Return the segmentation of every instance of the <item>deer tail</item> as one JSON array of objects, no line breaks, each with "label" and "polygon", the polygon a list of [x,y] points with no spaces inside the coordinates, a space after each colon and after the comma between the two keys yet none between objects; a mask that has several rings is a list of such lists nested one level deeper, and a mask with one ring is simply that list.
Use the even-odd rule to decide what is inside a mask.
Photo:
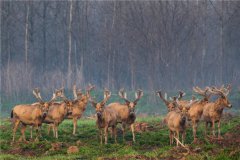
[{"label": "deer tail", "polygon": [[13,118],[13,109],[11,112],[11,118]]}]

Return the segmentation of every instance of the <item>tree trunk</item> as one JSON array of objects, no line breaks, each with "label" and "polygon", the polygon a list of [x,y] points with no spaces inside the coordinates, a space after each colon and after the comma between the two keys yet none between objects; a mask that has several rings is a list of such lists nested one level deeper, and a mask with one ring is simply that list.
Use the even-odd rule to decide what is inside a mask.
[{"label": "tree trunk", "polygon": [[29,19],[29,3],[25,4],[27,5],[26,15],[25,28],[25,66],[26,72],[27,74],[28,60],[28,33]]},{"label": "tree trunk", "polygon": [[70,87],[72,71],[71,66],[71,60],[72,44],[72,16],[73,4],[72,0],[70,2],[69,18],[69,22],[68,33],[68,74],[67,81],[67,85],[70,89],[71,85]]}]

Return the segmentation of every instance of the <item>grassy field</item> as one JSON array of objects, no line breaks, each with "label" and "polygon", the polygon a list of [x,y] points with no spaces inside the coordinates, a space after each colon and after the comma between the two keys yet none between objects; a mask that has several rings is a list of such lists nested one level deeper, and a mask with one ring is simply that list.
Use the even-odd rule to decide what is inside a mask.
[{"label": "grassy field", "polygon": [[[114,145],[114,141],[109,136],[109,144],[105,145],[100,145],[97,135],[97,131],[94,120],[82,119],[78,122],[78,134],[75,136],[72,135],[72,121],[66,120],[60,125],[59,132],[59,139],[57,140],[52,137],[52,133],[48,137],[46,130],[46,125],[43,126],[42,133],[43,135],[39,142],[34,142],[30,139],[29,128],[26,135],[29,142],[21,142],[11,143],[12,133],[10,119],[2,119],[0,129],[0,144],[1,150],[0,159],[12,160],[19,159],[79,159],[187,159],[191,160],[208,159],[220,160],[225,159],[240,159],[240,117],[236,117],[226,118],[223,122],[221,129],[224,140],[218,140],[210,138],[203,138],[203,131],[204,128],[202,122],[198,132],[199,140],[198,144],[191,144],[193,139],[192,136],[191,128],[188,128],[186,141],[188,149],[180,147],[169,146],[168,131],[166,127],[161,123],[162,119],[161,117],[147,117],[145,118],[138,118],[136,122],[144,122],[148,123],[148,131],[137,132],[136,137],[136,143],[132,145],[131,136],[131,132],[128,131],[126,137],[126,142],[122,142],[121,130],[118,131],[118,143]],[[80,149],[76,154],[68,154],[67,150],[69,146],[76,146]],[[19,130],[17,133],[17,139],[21,135]]]}]

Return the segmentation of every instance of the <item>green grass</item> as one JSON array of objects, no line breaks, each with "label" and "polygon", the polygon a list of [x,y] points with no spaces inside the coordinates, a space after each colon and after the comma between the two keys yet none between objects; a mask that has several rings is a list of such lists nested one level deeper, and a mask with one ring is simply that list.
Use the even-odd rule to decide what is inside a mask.
[{"label": "green grass", "polygon": [[[0,159],[12,160],[23,159],[66,159],[121,159],[134,159],[138,158],[143,159],[161,159],[172,158],[174,159],[182,157],[180,153],[175,153],[176,147],[169,146],[168,129],[160,125],[161,123],[162,117],[148,117],[144,118],[138,118],[136,122],[146,122],[150,124],[151,131],[136,133],[136,143],[134,144],[130,143],[132,139],[130,130],[126,133],[126,142],[122,142],[122,136],[119,130],[117,145],[109,135],[109,143],[106,145],[100,145],[97,135],[98,132],[94,120],[82,119],[78,121],[77,136],[72,136],[72,122],[69,120],[65,120],[59,127],[59,140],[53,138],[52,133],[47,136],[47,126],[43,124],[42,131],[42,137],[39,142],[17,143],[11,144],[12,134],[12,129],[9,119],[2,119],[0,129],[0,148],[1,150]],[[192,149],[196,148],[200,148],[200,152],[187,155],[186,159],[192,160],[205,159],[217,160],[224,159],[238,159],[240,156],[239,152],[235,151],[240,148],[236,146],[221,147],[223,146],[217,143],[213,143],[207,140],[203,136],[203,131],[204,127],[201,123],[197,134],[202,144],[190,144],[193,141],[191,128],[187,128],[187,133],[186,142]],[[221,128],[223,136],[227,132],[240,132],[234,128],[240,124],[240,117],[235,117],[228,121],[224,121]],[[72,145],[76,145],[77,140],[80,140],[79,151],[77,154],[67,154],[67,148]],[[62,147],[58,150],[51,150],[52,146],[51,143],[62,142]],[[29,129],[27,129],[26,134],[28,141],[30,137]],[[17,138],[21,137],[19,129],[17,133]]]}]

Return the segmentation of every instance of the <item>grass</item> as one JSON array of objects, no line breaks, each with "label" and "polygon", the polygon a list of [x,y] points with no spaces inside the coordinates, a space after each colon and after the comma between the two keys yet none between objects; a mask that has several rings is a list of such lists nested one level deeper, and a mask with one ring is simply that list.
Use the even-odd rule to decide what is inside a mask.
[{"label": "grass", "polygon": [[[94,120],[82,119],[78,121],[78,132],[76,136],[72,136],[72,123],[70,120],[66,120],[59,126],[59,139],[57,140],[52,137],[52,133],[48,136],[46,132],[47,126],[43,124],[42,132],[43,136],[39,142],[17,143],[11,144],[12,134],[10,119],[2,119],[0,129],[0,148],[1,150],[0,159],[12,160],[25,159],[23,160],[32,159],[36,159],[37,160],[42,159],[46,160],[55,159],[59,160],[64,159],[140,159],[176,159],[182,157],[181,152],[178,148],[169,145],[168,132],[167,128],[160,125],[161,123],[162,117],[147,117],[143,118],[138,118],[136,122],[147,122],[152,130],[150,131],[136,133],[136,143],[132,145],[131,132],[127,131],[126,138],[126,142],[122,142],[122,136],[119,129],[118,140],[117,145],[109,136],[109,144],[105,145],[100,145],[97,135],[97,131]],[[186,142],[192,150],[200,148],[200,151],[195,152],[186,156],[185,158],[190,160],[207,159],[215,160],[226,159],[239,159],[240,155],[240,145],[231,145],[225,146],[216,142],[209,141],[203,137],[203,131],[204,127],[201,123],[197,134],[201,142],[200,144],[190,144],[193,141],[191,128],[188,128],[187,133]],[[224,121],[221,128],[223,135],[228,132],[236,133],[237,131],[240,136],[240,131],[236,129],[236,126],[240,124],[240,117],[236,117]],[[67,154],[67,147],[78,144],[75,143],[80,140],[79,148],[79,152],[75,154]],[[52,143],[61,142],[61,147],[57,150],[52,150]],[[26,134],[28,140],[30,136],[29,129],[28,128]],[[17,133],[17,139],[20,135],[19,131]]]}]

